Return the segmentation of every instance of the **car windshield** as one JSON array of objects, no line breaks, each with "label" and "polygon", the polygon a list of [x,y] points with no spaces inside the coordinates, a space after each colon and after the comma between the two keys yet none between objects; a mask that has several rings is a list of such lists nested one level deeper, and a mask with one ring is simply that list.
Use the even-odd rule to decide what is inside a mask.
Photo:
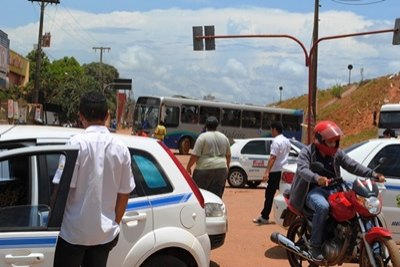
[{"label": "car windshield", "polygon": [[290,142],[300,150],[304,147],[306,146],[306,145],[294,139],[290,139]]},{"label": "car windshield", "polygon": [[364,142],[360,142],[352,145],[342,150],[347,154],[353,150],[369,142],[370,141],[362,141]]}]

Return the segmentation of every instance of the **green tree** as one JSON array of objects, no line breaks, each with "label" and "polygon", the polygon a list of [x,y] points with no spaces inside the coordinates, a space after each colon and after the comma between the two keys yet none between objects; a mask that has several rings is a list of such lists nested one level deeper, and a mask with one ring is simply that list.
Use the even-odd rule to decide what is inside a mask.
[{"label": "green tree", "polygon": [[[73,57],[65,57],[51,62],[43,51],[42,53],[41,70],[41,76],[40,99],[42,103],[49,103],[61,106],[63,111],[59,116],[60,122],[72,121],[78,121],[78,106],[81,95],[88,91],[97,90],[104,92],[108,101],[111,113],[115,113],[116,105],[116,92],[111,88],[104,86],[111,83],[114,79],[120,77],[116,68],[110,65],[102,63],[91,63],[82,65]],[[36,61],[36,50],[32,50],[27,56],[30,61],[30,81],[27,85],[26,90],[16,89],[8,94],[5,98],[10,97],[14,99],[21,97],[27,101],[32,103],[34,92],[34,85]]]}]

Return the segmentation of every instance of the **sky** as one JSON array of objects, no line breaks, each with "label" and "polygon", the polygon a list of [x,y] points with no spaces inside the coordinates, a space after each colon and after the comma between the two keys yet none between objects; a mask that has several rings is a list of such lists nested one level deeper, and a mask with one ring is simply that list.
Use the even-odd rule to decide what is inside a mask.
[{"label": "sky", "polygon": [[[81,64],[100,62],[100,51],[94,47],[110,48],[103,51],[102,61],[117,68],[121,78],[132,78],[133,98],[146,95],[157,96],[181,95],[200,99],[211,94],[217,101],[258,105],[267,105],[308,93],[308,69],[305,62],[311,50],[315,2],[310,0],[166,0],[97,0],[93,1],[71,0],[60,0],[59,4],[50,4],[45,7],[43,33],[51,32],[51,48],[42,48],[51,61],[66,57],[74,57]],[[317,86],[321,91],[336,85],[345,85],[400,72],[400,46],[392,46],[393,32],[369,35],[321,41],[318,46],[318,69]],[[319,0],[319,38],[340,35],[393,29],[400,7],[400,0]],[[24,0],[2,0],[2,15],[0,21],[0,29],[8,34],[11,49],[24,56],[32,50],[38,39],[40,12],[39,2]],[[193,51],[192,26],[215,25],[215,35],[287,35],[297,39],[299,43],[289,38],[233,38],[216,39],[216,49],[212,51]],[[353,66],[352,71],[348,69],[349,64]]]}]

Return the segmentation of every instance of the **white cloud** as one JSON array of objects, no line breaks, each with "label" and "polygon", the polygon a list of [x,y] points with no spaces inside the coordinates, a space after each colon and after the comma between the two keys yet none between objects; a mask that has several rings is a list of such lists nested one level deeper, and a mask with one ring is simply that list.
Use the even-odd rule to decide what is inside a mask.
[{"label": "white cloud", "polygon": [[[179,9],[155,10],[144,12],[119,12],[96,14],[72,10],[47,8],[44,32],[50,31],[52,35],[52,47],[44,50],[53,60],[65,56],[73,56],[82,64],[99,60],[99,53],[91,48],[100,46],[111,47],[110,51],[103,53],[103,62],[117,67],[121,77],[133,78],[135,97],[146,94],[155,95],[168,95],[179,94],[200,98],[208,94],[216,95],[219,101],[227,100],[232,102],[251,103],[261,105],[279,100],[279,86],[283,86],[283,98],[299,96],[308,91],[308,69],[305,63],[306,56],[301,46],[293,40],[284,37],[225,39],[216,39],[216,51],[192,51],[192,26],[207,25],[215,25],[215,35],[240,35],[249,34],[290,35],[300,42],[308,54],[310,48],[313,20],[313,13],[291,13],[276,9],[242,7],[236,8],[189,10]],[[318,88],[324,88],[347,81],[347,64],[354,64],[354,77],[360,76],[360,68],[364,69],[365,79],[400,71],[399,48],[391,46],[391,34],[378,35],[322,41],[319,45]],[[320,37],[384,29],[393,27],[392,22],[384,21],[373,21],[349,12],[328,11],[320,13]],[[37,41],[38,24],[29,24],[13,29],[3,29],[8,33],[11,40],[11,48],[21,54],[27,54]]]}]

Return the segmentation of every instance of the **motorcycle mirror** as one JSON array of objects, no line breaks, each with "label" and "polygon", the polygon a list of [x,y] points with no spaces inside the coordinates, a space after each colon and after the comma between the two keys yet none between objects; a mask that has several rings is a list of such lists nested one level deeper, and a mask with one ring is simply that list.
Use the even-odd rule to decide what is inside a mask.
[{"label": "motorcycle mirror", "polygon": [[310,164],[310,168],[313,172],[317,172],[319,171],[324,170],[324,165],[320,162],[313,162]]},{"label": "motorcycle mirror", "polygon": [[373,168],[374,171],[378,169],[382,164],[383,166],[383,163],[385,163],[387,159],[387,157],[383,157],[379,158],[377,165]]},{"label": "motorcycle mirror", "polygon": [[317,173],[319,172],[323,172],[321,171],[329,173],[332,177],[336,177],[334,176],[336,175],[329,170],[324,167],[323,163],[319,162],[312,162],[310,165],[311,172],[312,171]]}]

